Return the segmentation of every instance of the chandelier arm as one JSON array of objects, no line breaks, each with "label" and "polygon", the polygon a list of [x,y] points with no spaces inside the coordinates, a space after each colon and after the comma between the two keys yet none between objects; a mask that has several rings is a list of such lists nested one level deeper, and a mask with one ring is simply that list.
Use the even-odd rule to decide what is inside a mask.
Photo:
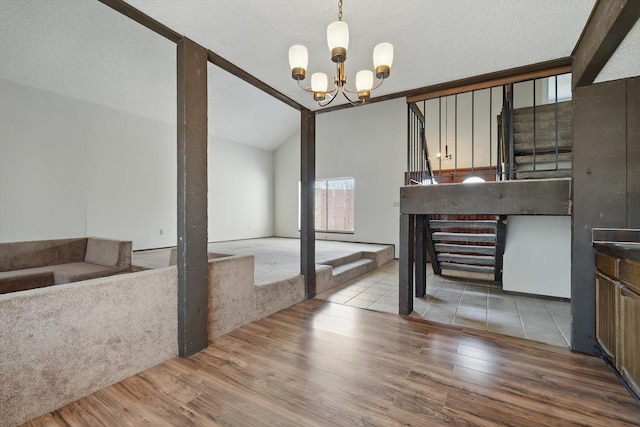
[{"label": "chandelier arm", "polygon": [[301,85],[300,81],[302,80],[298,79],[295,79],[297,82],[299,87],[304,90],[308,92],[313,93],[313,91],[309,85],[309,87],[305,87]]},{"label": "chandelier arm", "polygon": [[375,86],[370,89],[370,91],[376,90],[378,88],[383,84],[384,80],[384,78],[382,78],[378,79],[379,82]]},{"label": "chandelier arm", "polygon": [[345,91],[342,91],[343,96],[349,101],[349,103],[355,106],[359,106],[364,104],[365,103],[364,100],[363,100],[359,102],[355,102],[351,100],[348,96]]},{"label": "chandelier arm", "polygon": [[337,96],[332,96],[330,100],[327,102],[323,104],[320,100],[318,103],[318,105],[321,107],[325,107],[332,103],[335,98],[336,100]]}]

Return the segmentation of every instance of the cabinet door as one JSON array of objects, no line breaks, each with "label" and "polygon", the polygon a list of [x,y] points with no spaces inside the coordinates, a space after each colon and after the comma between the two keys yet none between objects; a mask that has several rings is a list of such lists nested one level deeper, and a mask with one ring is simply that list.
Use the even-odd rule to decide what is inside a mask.
[{"label": "cabinet door", "polygon": [[618,336],[619,306],[620,284],[599,273],[596,273],[596,336],[597,340],[605,354],[614,365],[619,369],[618,352]]},{"label": "cabinet door", "polygon": [[620,319],[621,323],[620,344],[620,372],[630,386],[639,397],[640,395],[640,296],[623,286],[621,290],[621,308]]}]

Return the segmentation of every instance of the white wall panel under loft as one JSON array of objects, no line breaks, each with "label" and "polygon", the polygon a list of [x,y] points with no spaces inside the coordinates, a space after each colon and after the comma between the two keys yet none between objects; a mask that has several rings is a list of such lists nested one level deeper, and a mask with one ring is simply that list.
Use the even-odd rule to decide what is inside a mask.
[{"label": "white wall panel under loft", "polygon": [[567,216],[510,216],[508,219],[503,271],[503,289],[507,291],[555,297],[570,298],[571,294],[571,218]]}]

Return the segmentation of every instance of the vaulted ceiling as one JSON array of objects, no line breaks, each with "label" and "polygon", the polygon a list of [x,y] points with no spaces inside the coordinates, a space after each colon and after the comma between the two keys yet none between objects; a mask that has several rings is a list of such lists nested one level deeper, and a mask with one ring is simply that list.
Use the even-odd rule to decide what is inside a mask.
[{"label": "vaulted ceiling", "polygon": [[[387,41],[394,45],[395,57],[390,78],[372,96],[380,96],[491,72],[570,56],[596,0],[401,0],[343,0],[344,21],[348,23],[351,35],[346,70],[351,86],[357,69],[372,68],[372,49],[378,42]],[[0,0],[0,77],[28,85],[175,124],[175,45],[95,0]],[[311,110],[319,108],[310,95],[298,88],[290,76],[287,53],[292,44],[304,44],[309,50],[309,73],[321,70],[332,76],[334,70],[326,43],[326,26],[337,18],[337,0],[294,1],[290,0],[127,0],[131,5],[177,32],[220,55],[282,93]],[[272,150],[296,132],[300,118],[297,111],[210,64],[209,69],[209,103],[210,133],[231,140]],[[338,97],[334,104],[346,102]]]}]

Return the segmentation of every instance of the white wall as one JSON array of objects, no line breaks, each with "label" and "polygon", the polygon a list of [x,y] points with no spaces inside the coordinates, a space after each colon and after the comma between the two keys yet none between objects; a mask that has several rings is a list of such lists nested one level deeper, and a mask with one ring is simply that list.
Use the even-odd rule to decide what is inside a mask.
[{"label": "white wall", "polygon": [[[432,163],[432,167],[435,171],[448,169],[496,166],[497,158],[497,122],[496,117],[501,113],[502,103],[502,90],[498,88],[490,89],[478,90],[473,96],[473,110],[472,108],[472,93],[464,93],[457,96],[448,96],[441,100],[433,99],[425,102],[426,136],[429,153]],[[454,155],[451,160],[444,159],[445,148],[448,144],[448,154]],[[456,149],[456,110],[457,112],[457,154]],[[439,151],[442,156],[439,160],[436,156]],[[472,125],[472,110],[474,120]]]},{"label": "white wall", "polygon": [[274,193],[275,207],[274,234],[279,237],[299,238],[300,234],[298,230],[299,206],[300,157],[300,134],[298,133],[290,138],[288,141],[277,149],[274,154],[274,175],[275,189]]},{"label": "white wall", "polygon": [[565,298],[571,298],[571,217],[567,216],[554,217],[550,216],[509,216],[507,226],[507,234],[503,264],[503,290],[508,291]]},{"label": "white wall", "polygon": [[268,151],[218,138],[210,135],[208,153],[209,187],[208,197],[209,201],[208,232],[210,241],[220,241],[273,236],[274,230],[274,186],[273,153]]},{"label": "white wall", "polygon": [[[47,239],[93,235],[121,239],[133,240],[134,250],[176,245],[176,129],[173,125],[0,79],[0,242]],[[272,153],[259,149],[209,137],[209,192],[214,198],[209,199],[209,241],[273,235],[273,176]]]},{"label": "white wall", "polygon": [[[399,189],[403,184],[403,176],[406,166],[406,105],[404,98],[316,115],[316,178],[355,177],[355,233],[351,234],[317,233],[316,239],[395,244],[397,257],[399,228]],[[298,184],[300,173],[299,134],[279,148],[275,155],[276,210],[275,231],[278,237],[298,237]]]}]

